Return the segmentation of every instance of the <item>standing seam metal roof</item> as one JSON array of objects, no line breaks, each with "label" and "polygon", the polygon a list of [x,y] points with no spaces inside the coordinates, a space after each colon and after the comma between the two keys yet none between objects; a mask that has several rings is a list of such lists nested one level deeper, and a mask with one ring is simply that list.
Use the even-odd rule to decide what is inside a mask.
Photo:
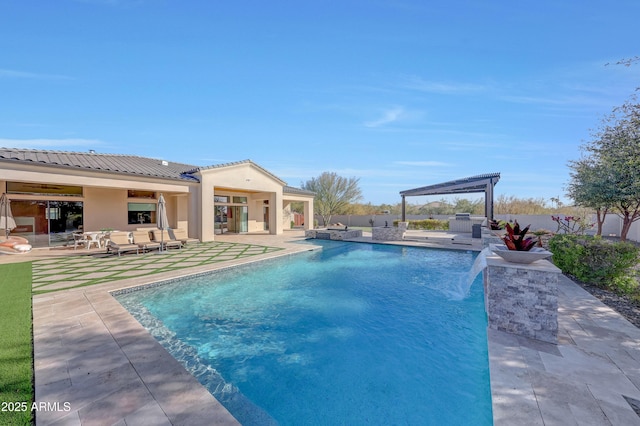
[{"label": "standing seam metal roof", "polygon": [[129,155],[89,153],[55,151],[0,148],[0,161],[10,161],[22,163],[39,163],[45,165],[107,172],[132,175],[191,181],[199,181],[194,176],[190,176],[187,172],[196,166],[167,161],[166,165],[159,159]]},{"label": "standing seam metal roof", "polygon": [[199,182],[198,178],[192,174],[203,170],[221,168],[244,164],[251,164],[268,175],[279,181],[284,183],[283,191],[287,193],[307,195],[311,195],[315,193],[301,189],[287,186],[285,182],[265,169],[250,160],[246,160],[202,167],[167,161],[165,166],[161,159],[119,154],[107,154],[88,152],[70,152],[64,151],[0,148],[0,162],[38,163],[50,166],[90,170],[131,175],[180,180],[194,182]]},{"label": "standing seam metal roof", "polygon": [[500,178],[500,173],[491,173],[458,179],[442,183],[401,191],[400,195],[408,196],[431,195],[476,192],[481,192],[485,190],[487,184],[487,180],[492,180],[494,184],[498,182]]}]

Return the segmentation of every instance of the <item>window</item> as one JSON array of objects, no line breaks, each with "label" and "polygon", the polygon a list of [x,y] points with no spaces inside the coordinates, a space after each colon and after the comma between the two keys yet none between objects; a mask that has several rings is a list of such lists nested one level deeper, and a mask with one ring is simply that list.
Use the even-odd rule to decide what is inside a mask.
[{"label": "window", "polygon": [[214,202],[217,203],[229,203],[229,197],[227,196],[222,196],[214,195]]},{"label": "window", "polygon": [[157,205],[154,203],[128,203],[128,224],[147,224],[156,223],[156,211]]},{"label": "window", "polygon": [[7,192],[14,194],[48,195],[71,196],[83,196],[83,188],[79,186],[63,185],[49,184],[27,183],[21,182],[7,182]]},{"label": "window", "polygon": [[128,198],[142,198],[155,199],[157,194],[153,191],[132,190],[128,190]]},{"label": "window", "polygon": [[234,196],[233,199],[233,203],[246,204],[247,202],[247,197]]}]

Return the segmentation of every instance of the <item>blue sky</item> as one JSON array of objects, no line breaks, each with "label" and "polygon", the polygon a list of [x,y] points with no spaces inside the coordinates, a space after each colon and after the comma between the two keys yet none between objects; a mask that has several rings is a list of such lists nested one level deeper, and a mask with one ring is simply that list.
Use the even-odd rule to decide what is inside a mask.
[{"label": "blue sky", "polygon": [[295,187],[327,170],[359,179],[365,202],[377,204],[400,202],[399,191],[478,174],[501,172],[495,193],[523,197],[563,197],[569,174],[567,162],[580,156],[579,147],[612,108],[623,103],[640,84],[640,66],[604,65],[639,55],[637,26],[640,4],[638,0],[505,2],[484,0],[252,1],[86,0],[0,0],[0,146],[142,155],[198,165],[208,165],[251,159]]}]

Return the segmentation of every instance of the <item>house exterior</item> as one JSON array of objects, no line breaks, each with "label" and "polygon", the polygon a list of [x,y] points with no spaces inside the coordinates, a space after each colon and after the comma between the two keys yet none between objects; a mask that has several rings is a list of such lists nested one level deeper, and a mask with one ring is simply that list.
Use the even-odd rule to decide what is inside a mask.
[{"label": "house exterior", "polygon": [[304,228],[309,229],[313,223],[313,193],[288,186],[285,182],[250,160],[203,167],[131,155],[103,154],[92,152],[68,152],[41,150],[0,148],[0,191],[8,195],[17,227],[11,234],[27,237],[34,247],[63,245],[69,241],[72,232],[79,230],[90,231],[113,229],[124,231],[155,227],[158,196],[164,194],[170,227],[187,229],[189,236],[211,242],[218,233],[265,233],[277,235],[290,228],[294,219],[291,204],[299,201],[304,207]]}]

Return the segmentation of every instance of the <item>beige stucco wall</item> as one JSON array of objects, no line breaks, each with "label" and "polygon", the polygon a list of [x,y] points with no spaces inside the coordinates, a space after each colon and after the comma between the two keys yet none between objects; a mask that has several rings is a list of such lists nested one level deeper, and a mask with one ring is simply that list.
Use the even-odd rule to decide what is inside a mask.
[{"label": "beige stucco wall", "polygon": [[[157,199],[131,198],[128,197],[127,190],[103,188],[84,187],[84,206],[83,211],[84,229],[87,231],[93,231],[108,228],[125,231],[132,231],[140,227],[153,227],[153,224],[128,224],[128,203],[157,203]],[[166,202],[167,214],[169,221],[169,226],[173,228],[180,227],[179,223],[184,222],[178,220],[180,216],[179,200],[186,197],[184,196],[177,197],[170,194],[163,194]]]},{"label": "beige stucco wall", "polygon": [[[6,181],[72,185],[83,186],[83,197],[61,197],[11,194],[11,199],[63,199],[69,201],[83,201],[84,229],[89,231],[110,228],[122,230],[132,230],[141,226],[127,224],[127,202],[157,202],[150,199],[128,199],[127,189],[153,191],[164,194],[167,205],[167,213],[171,227],[188,229],[189,236],[206,241],[214,240],[214,194],[247,197],[249,232],[263,231],[265,227],[263,208],[269,206],[269,234],[279,234],[290,227],[290,217],[285,214],[285,207],[289,201],[301,201],[305,203],[305,218],[312,218],[313,197],[283,194],[284,182],[253,163],[246,162],[202,170],[196,174],[200,182],[185,182],[101,172],[29,164],[0,162],[0,189],[6,191]],[[305,220],[305,227],[312,225],[312,220]]]},{"label": "beige stucco wall", "polygon": [[85,231],[96,231],[101,229],[110,228],[117,230],[130,230],[127,221],[127,191],[120,189],[85,187],[84,192],[83,219],[84,227]]},{"label": "beige stucco wall", "polygon": [[248,216],[248,232],[254,232],[264,230],[263,210],[264,200],[269,200],[269,234],[279,234],[283,232],[282,221],[282,188],[285,183],[267,173],[252,163],[241,163],[236,165],[201,170],[197,174],[201,181],[200,192],[201,216],[199,222],[201,230],[201,240],[206,241],[214,240],[214,218],[215,212],[214,195],[247,196]]}]

